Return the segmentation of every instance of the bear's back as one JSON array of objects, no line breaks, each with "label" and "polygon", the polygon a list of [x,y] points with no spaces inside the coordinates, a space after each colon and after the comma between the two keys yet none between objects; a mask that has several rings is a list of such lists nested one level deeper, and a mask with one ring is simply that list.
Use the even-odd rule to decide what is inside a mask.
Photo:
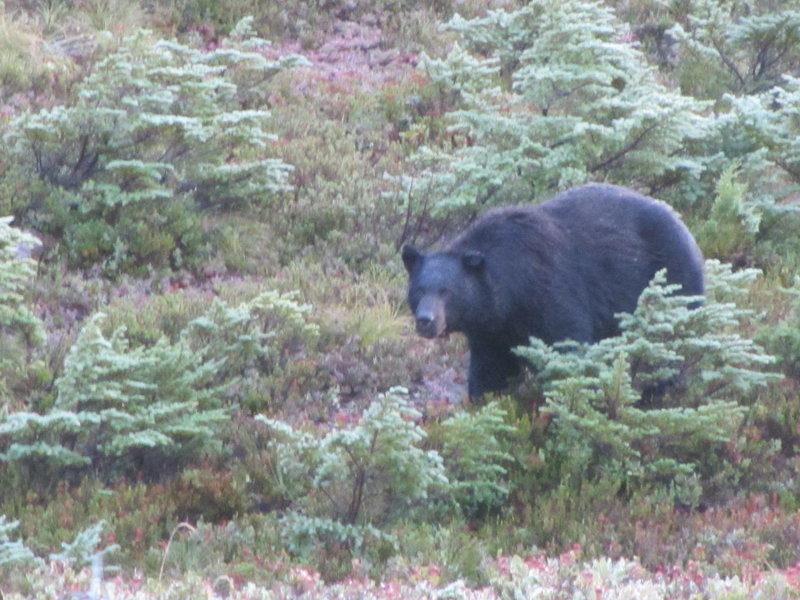
[{"label": "bear's back", "polygon": [[695,262],[702,261],[702,257],[694,239],[676,212],[665,202],[642,195],[626,188],[609,184],[590,184],[565,192],[539,205],[505,207],[489,211],[449,244],[447,250],[453,251],[476,250],[489,254],[500,253],[506,256],[521,252],[532,253],[544,259],[551,257],[555,247],[563,251],[573,247],[577,252],[594,251],[599,243],[634,250],[639,242],[658,247],[658,253],[674,249],[691,252],[684,258]]},{"label": "bear's back", "polygon": [[542,257],[551,255],[553,248],[563,244],[564,240],[560,239],[563,234],[559,223],[546,213],[542,205],[504,207],[491,210],[481,217],[466,230],[447,245],[446,252],[480,251],[488,256],[497,255],[510,258],[520,253],[533,254]]},{"label": "bear's back", "polygon": [[[508,207],[490,211],[449,244],[447,251],[457,254],[476,250],[486,255],[486,268],[496,295],[512,315],[525,315],[527,332],[548,342],[566,338],[593,342],[613,334],[616,329],[615,313],[634,311],[640,293],[659,269],[666,267],[668,282],[681,284],[685,295],[702,295],[704,291],[702,255],[694,239],[677,214],[668,204],[613,185],[591,184],[565,193],[539,205]],[[570,328],[559,324],[562,317],[580,326]]]}]

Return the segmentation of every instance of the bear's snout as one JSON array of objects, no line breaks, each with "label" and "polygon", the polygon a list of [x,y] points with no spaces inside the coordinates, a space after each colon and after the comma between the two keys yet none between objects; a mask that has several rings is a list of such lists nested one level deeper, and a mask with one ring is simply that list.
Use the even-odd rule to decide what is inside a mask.
[{"label": "bear's snout", "polygon": [[438,336],[436,324],[435,320],[432,315],[428,314],[423,315],[418,315],[416,318],[416,330],[419,335],[428,338],[434,338]]},{"label": "bear's snout", "polygon": [[446,323],[445,321],[444,308],[439,300],[426,295],[419,303],[416,308],[415,314],[416,330],[419,335],[428,338],[435,338],[444,334]]}]

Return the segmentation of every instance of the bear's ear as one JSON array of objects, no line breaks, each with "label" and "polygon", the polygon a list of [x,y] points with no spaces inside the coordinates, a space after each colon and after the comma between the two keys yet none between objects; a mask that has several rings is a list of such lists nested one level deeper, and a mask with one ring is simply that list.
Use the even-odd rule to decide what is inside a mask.
[{"label": "bear's ear", "polygon": [[402,259],[408,273],[411,274],[416,267],[421,262],[423,257],[421,253],[413,247],[409,245],[404,245],[402,249]]},{"label": "bear's ear", "polygon": [[481,252],[475,251],[467,251],[462,256],[462,262],[465,268],[472,271],[481,271],[485,265],[485,257]]}]

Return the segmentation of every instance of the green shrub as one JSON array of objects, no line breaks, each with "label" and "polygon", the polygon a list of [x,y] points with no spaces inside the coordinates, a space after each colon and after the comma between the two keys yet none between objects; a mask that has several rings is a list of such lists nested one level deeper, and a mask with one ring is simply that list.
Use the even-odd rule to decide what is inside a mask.
[{"label": "green shrub", "polygon": [[720,118],[724,123],[730,122],[729,127],[738,129],[737,139],[743,150],[747,150],[747,160],[757,164],[765,162],[784,177],[795,183],[800,182],[800,144],[796,135],[799,126],[798,117],[800,113],[800,80],[787,74],[776,81],[774,87],[746,96],[727,95],[723,97],[722,112]]},{"label": "green shrub", "polygon": [[754,264],[779,274],[789,283],[800,262],[800,257],[792,233],[800,222],[800,210],[794,200],[797,184],[800,179],[800,148],[797,143],[800,108],[800,83],[786,75],[774,88],[745,96],[724,95],[718,103],[713,127],[705,138],[694,143],[688,151],[709,156],[706,180],[716,177],[716,193],[699,194],[692,213],[704,223],[696,228],[699,238],[708,254],[732,260],[740,264]]},{"label": "green shrub", "polygon": [[435,81],[445,83],[464,98],[465,108],[449,113],[455,149],[427,147],[419,156],[434,184],[439,211],[506,202],[520,202],[591,180],[606,180],[649,189],[692,180],[703,170],[703,162],[680,151],[688,141],[702,136],[708,124],[701,112],[705,105],[667,89],[659,81],[643,54],[628,41],[630,34],[609,8],[597,2],[537,0],[516,11],[493,10],[482,18],[467,20],[455,16],[447,26],[459,33],[464,49],[457,47],[444,60],[422,59],[421,66]]},{"label": "green shrub", "polygon": [[66,359],[63,373],[56,383],[58,394],[53,411],[47,414],[13,413],[3,426],[3,431],[19,441],[12,443],[3,457],[6,461],[35,463],[42,461],[56,467],[91,463],[100,473],[135,473],[142,470],[147,477],[162,477],[174,466],[212,449],[218,423],[227,419],[226,411],[220,408],[220,388],[210,383],[221,361],[202,361],[197,359],[186,343],[171,344],[163,338],[150,347],[130,348],[123,329],[118,329],[108,338],[101,333],[100,326],[104,315],[100,313],[91,319],[84,327]]},{"label": "green shrub", "polygon": [[257,417],[269,426],[269,435],[257,464],[266,466],[266,477],[262,472],[256,491],[267,505],[285,511],[284,525],[290,551],[313,560],[340,562],[354,554],[382,561],[395,552],[401,536],[416,535],[406,530],[420,522],[465,516],[478,519],[497,514],[508,498],[511,482],[507,467],[515,460],[507,450],[515,430],[507,422],[507,413],[496,403],[491,403],[473,414],[465,413],[451,417],[434,426],[429,440],[417,422],[421,414],[412,408],[402,388],[392,388],[359,416],[337,418],[335,427],[326,433],[290,426],[282,421]]},{"label": "green shrub", "polygon": [[0,460],[21,469],[33,481],[48,487],[72,471],[82,472],[90,465],[107,480],[118,474],[140,474],[149,479],[162,479],[174,469],[220,450],[224,437],[219,430],[220,424],[229,420],[231,409],[241,406],[258,408],[292,389],[300,376],[314,377],[300,357],[317,333],[316,327],[305,319],[310,306],[299,304],[288,295],[266,292],[235,309],[218,300],[200,317],[191,321],[173,341],[164,337],[133,347],[123,326],[106,335],[102,330],[103,313],[93,316],[84,327],[65,360],[64,371],[56,382],[57,396],[53,408],[43,414],[31,412],[14,412],[0,422]]},{"label": "green shrub", "polygon": [[37,559],[31,550],[19,541],[10,539],[9,534],[18,527],[19,522],[9,522],[5,515],[0,515],[0,573],[9,568],[9,565],[22,563],[35,562]]},{"label": "green shrub", "polygon": [[727,91],[749,94],[766,90],[777,84],[784,73],[796,71],[800,63],[800,14],[793,2],[784,7],[767,2],[748,5],[731,1],[691,0],[690,2],[674,1],[668,3],[677,22],[668,32],[677,41],[679,50],[676,73],[682,89],[686,92],[699,97],[717,98]]},{"label": "green shrub", "polygon": [[340,576],[350,571],[350,557],[369,555],[382,560],[395,551],[397,541],[383,530],[392,523],[409,518],[426,502],[432,492],[448,484],[440,456],[434,451],[426,451],[420,447],[425,433],[416,422],[421,415],[409,404],[404,388],[393,388],[376,400],[354,423],[336,428],[321,437],[292,427],[281,421],[259,417],[272,431],[269,489],[261,491],[272,497],[281,496],[288,507],[283,523],[288,547],[293,553],[326,564],[327,575]]},{"label": "green shrub", "polygon": [[550,347],[533,338],[529,347],[518,349],[520,355],[533,362],[547,402],[540,410],[555,417],[543,442],[543,456],[554,485],[566,483],[571,487],[581,486],[583,481],[603,478],[627,486],[629,491],[640,486],[667,489],[675,502],[695,507],[718,473],[735,461],[728,454],[729,445],[736,437],[745,417],[747,402],[776,375],[763,369],[774,361],[758,345],[737,333],[742,321],[752,313],[738,308],[730,299],[744,292],[742,284],[753,280],[757,271],[731,272],[730,267],[711,260],[706,262],[708,295],[702,307],[689,308],[694,298],[670,294],[677,286],[665,286],[662,272],[643,293],[635,313],[621,316],[621,335],[584,347],[570,342]]},{"label": "green shrub", "polygon": [[100,551],[96,550],[102,541],[101,534],[107,525],[102,519],[87,529],[80,531],[72,542],[62,542],[61,552],[49,555],[51,560],[58,561],[78,567],[90,565],[98,561],[102,570],[102,559],[105,555],[115,551],[119,547],[114,544],[108,546]]},{"label": "green shrub", "polygon": [[469,518],[496,514],[504,504],[509,494],[509,475],[507,467],[514,459],[507,449],[509,436],[516,430],[507,423],[507,412],[493,401],[474,413],[459,413],[444,421],[431,432],[431,445],[439,450],[449,482],[448,492],[465,516]]},{"label": "green shrub", "polygon": [[[61,542],[61,552],[49,554],[49,564],[59,563],[64,566],[68,565],[78,569],[91,564],[96,571],[98,585],[104,576],[103,561],[106,556],[119,548],[114,544],[110,544],[101,550],[98,549],[102,542],[100,534],[107,524],[101,520],[90,527],[79,531],[74,537],[73,542]],[[47,563],[19,541],[11,541],[7,534],[18,526],[19,522],[7,522],[5,515],[0,515],[0,573],[3,577],[4,586],[15,583],[15,579],[22,580],[23,567],[33,566],[36,571],[44,569]],[[11,565],[17,568],[11,571]]]},{"label": "green shrub", "polygon": [[724,172],[717,185],[716,196],[708,219],[698,233],[698,242],[702,248],[705,256],[730,261],[735,258],[741,263],[747,263],[747,257],[752,251],[759,230],[760,216],[752,204],[745,202],[747,186],[736,181],[736,168],[730,168]]},{"label": "green shrub", "polygon": [[420,443],[426,435],[416,422],[420,415],[410,404],[403,388],[393,388],[372,404],[352,426],[335,429],[321,438],[293,429],[283,422],[260,417],[275,433],[273,444],[276,459],[273,466],[275,482],[283,489],[287,499],[295,502],[298,512],[312,518],[325,518],[348,525],[375,524],[382,525],[405,515],[416,503],[425,499],[433,488],[447,483],[439,454],[421,449]]},{"label": "green shrub", "polygon": [[307,394],[326,384],[320,381],[318,347],[319,328],[309,317],[312,307],[297,301],[295,293],[282,294],[272,291],[267,291],[238,306],[232,306],[221,300],[214,300],[204,315],[191,321],[182,333],[182,337],[198,359],[216,364],[213,380],[215,384],[225,389],[224,398],[226,404],[252,412],[258,412],[301,404]]},{"label": "green shrub", "polygon": [[44,342],[45,334],[42,322],[26,305],[26,288],[30,285],[35,273],[35,263],[30,257],[31,251],[40,243],[37,238],[10,226],[12,217],[0,218],[0,417],[9,411],[11,398],[8,387],[13,387],[15,381],[24,378],[24,368],[31,367],[34,350]]},{"label": "green shrub", "polygon": [[151,267],[180,266],[197,261],[205,238],[199,227],[196,206],[226,208],[267,204],[290,188],[287,179],[291,167],[271,155],[272,136],[266,130],[271,114],[251,107],[263,104],[264,88],[274,73],[303,61],[295,56],[269,61],[258,51],[268,43],[253,36],[249,20],[243,20],[218,49],[207,53],[174,42],[154,41],[144,32],[123,41],[121,47],[94,66],[91,74],[77,86],[74,103],[23,115],[14,121],[4,139],[9,151],[8,160],[18,171],[17,182],[33,175],[54,188],[41,205],[32,205],[25,217],[39,228],[63,238],[71,263],[80,267],[100,263],[111,274]]},{"label": "green shrub", "polygon": [[[794,200],[797,184],[800,180],[800,147],[797,140],[800,109],[800,82],[790,75],[769,76],[769,86],[758,86],[748,94],[722,93],[716,104],[713,127],[704,138],[693,141],[688,148],[689,153],[708,156],[706,179],[717,177],[717,193],[721,196],[727,178],[735,171],[737,180],[747,188],[747,202],[737,202],[741,223],[749,237],[758,234],[745,245],[751,245],[759,265],[766,267],[786,265],[790,269],[796,269],[800,259],[790,232],[795,230],[800,219],[798,207]],[[714,208],[699,195],[700,217],[716,219],[721,215],[710,214],[721,207]],[[731,231],[733,239],[741,241],[741,232]],[[795,15],[800,26],[800,12]],[[709,192],[704,198],[715,198]],[[800,54],[795,53],[795,60],[800,60]]]}]

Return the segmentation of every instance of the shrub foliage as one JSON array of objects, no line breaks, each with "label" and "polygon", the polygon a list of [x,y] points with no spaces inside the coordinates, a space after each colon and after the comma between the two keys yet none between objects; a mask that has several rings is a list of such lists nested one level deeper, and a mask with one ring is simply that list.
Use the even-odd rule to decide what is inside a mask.
[{"label": "shrub foliage", "polygon": [[19,375],[19,369],[26,366],[32,351],[44,341],[45,334],[43,324],[27,305],[26,293],[35,273],[35,263],[30,257],[31,251],[40,244],[38,239],[11,226],[12,217],[0,218],[0,416],[8,410],[9,395],[6,388],[8,376]]},{"label": "shrub foliage", "polygon": [[732,272],[729,265],[707,260],[708,298],[699,308],[690,306],[699,299],[672,294],[677,286],[666,285],[663,271],[643,293],[634,314],[621,316],[621,335],[588,346],[565,342],[552,348],[533,338],[530,346],[517,351],[534,365],[546,399],[541,411],[554,417],[544,442],[546,459],[555,465],[554,483],[604,477],[615,478],[628,486],[677,486],[688,477],[697,479],[694,492],[675,499],[693,506],[701,500],[703,480],[708,481],[726,460],[726,450],[743,424],[748,402],[776,376],[765,369],[775,360],[758,345],[737,333],[743,321],[753,313],[737,308],[732,298],[743,292],[742,283],[756,278],[755,270]]},{"label": "shrub foliage", "polygon": [[455,16],[447,26],[458,33],[462,44],[444,59],[425,59],[422,66],[434,80],[460,94],[462,107],[450,113],[451,134],[457,142],[453,150],[429,147],[418,158],[430,165],[440,210],[511,201],[521,201],[592,180],[607,180],[652,190],[674,181],[693,177],[703,166],[681,151],[685,144],[705,131],[703,104],[665,88],[641,52],[630,41],[630,32],[615,16],[611,9],[596,2],[537,0],[516,11],[490,10],[486,17],[468,20]]},{"label": "shrub foliage", "polygon": [[[782,598],[797,592],[799,487],[797,276],[800,267],[798,2],[712,0],[469,2],[323,2],[265,3],[159,0],[147,3],[7,0],[0,13],[0,197],[0,228],[0,580],[8,597],[131,595],[268,596],[396,595],[397,589],[372,580],[399,578],[414,597],[499,596],[629,591],[639,585],[653,597],[746,596],[763,583]],[[402,309],[403,268],[396,251],[402,239],[443,237],[490,204],[528,203],[589,179],[615,182],[667,200],[681,211],[709,259],[707,267],[709,296],[696,308],[659,279],[645,291],[634,315],[621,315],[621,335],[591,346],[546,347],[535,341],[520,350],[536,370],[523,386],[481,408],[461,405],[463,344],[415,339]],[[157,583],[104,579],[102,560],[118,540],[122,564],[160,577]],[[258,36],[269,30],[285,37],[277,50]],[[530,552],[533,545],[560,554],[558,561]],[[349,583],[324,588],[320,576]],[[182,583],[167,583],[177,572],[190,573]],[[297,47],[311,62],[282,50]]]},{"label": "shrub foliage", "polygon": [[253,392],[265,393],[295,344],[300,333],[315,334],[316,326],[306,321],[309,307],[295,302],[290,296],[267,292],[235,309],[218,300],[203,316],[190,322],[174,342],[162,337],[150,344],[132,346],[123,326],[106,335],[101,328],[105,315],[99,312],[87,322],[65,360],[64,371],[55,383],[57,394],[53,408],[43,414],[19,410],[0,422],[0,460],[24,471],[29,482],[51,487],[65,468],[82,473],[88,466],[108,480],[121,474],[158,480],[207,454],[220,454],[223,438],[218,430]]},{"label": "shrub foliage", "polygon": [[270,60],[261,53],[268,43],[252,35],[250,20],[243,20],[222,46],[209,53],[172,41],[154,41],[146,31],[124,40],[119,48],[97,64],[90,75],[78,84],[74,102],[18,117],[4,138],[18,172],[8,174],[22,181],[33,175],[44,183],[39,206],[24,207],[27,221],[62,238],[72,263],[81,267],[101,263],[108,273],[125,272],[148,265],[178,267],[195,260],[204,242],[195,208],[265,205],[288,188],[290,166],[271,156],[272,135],[268,131],[270,113],[260,108],[266,84],[276,72],[303,62],[299,56]]}]

